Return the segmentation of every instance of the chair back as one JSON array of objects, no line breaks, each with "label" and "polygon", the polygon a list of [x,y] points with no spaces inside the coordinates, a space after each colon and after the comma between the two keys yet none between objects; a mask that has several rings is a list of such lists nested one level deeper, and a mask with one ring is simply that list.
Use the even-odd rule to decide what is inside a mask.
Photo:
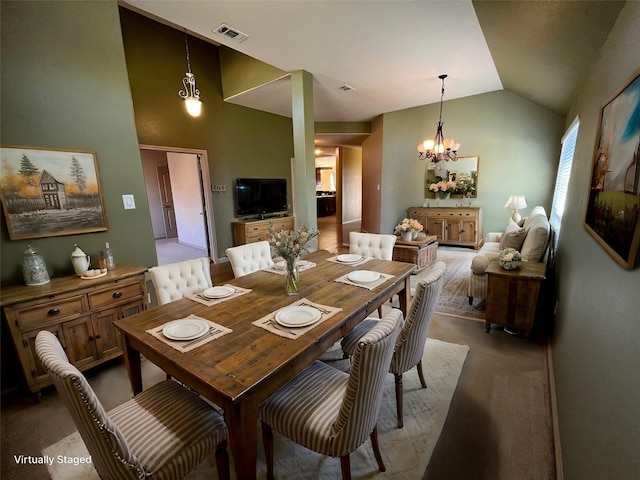
[{"label": "chair back", "polygon": [[444,276],[446,269],[446,264],[441,261],[436,261],[429,266],[427,272],[421,275],[425,278],[418,283],[412,303],[397,341],[394,355],[392,359],[390,371],[395,374],[401,374],[416,366],[422,358],[429,328],[444,282]]},{"label": "chair back", "polygon": [[258,242],[250,243],[226,249],[226,254],[231,264],[235,279],[237,278],[262,269],[272,267],[274,263],[271,256],[271,249],[268,241],[260,241]]},{"label": "chair back", "polygon": [[210,267],[210,260],[206,257],[202,257],[196,259],[183,261],[150,268],[149,272],[156,294],[159,306],[177,300],[189,295],[200,292],[212,286]]},{"label": "chair back", "polygon": [[393,250],[396,240],[396,235],[354,232],[350,232],[349,239],[349,253],[361,255],[367,257],[385,260],[392,260],[393,254]]},{"label": "chair back", "polygon": [[394,309],[388,313],[368,332],[358,342],[351,360],[351,367],[344,398],[331,432],[334,441],[332,445],[333,455],[340,456],[353,451],[361,445],[371,433],[376,425],[381,405],[384,387],[394,349],[395,343],[402,324],[402,311]]},{"label": "chair back", "polygon": [[49,373],[56,389],[64,401],[83,440],[92,458],[92,462],[100,477],[104,480],[135,479],[142,478],[144,471],[138,460],[131,451],[123,435],[107,414],[99,400],[81,372],[69,362],[65,353],[56,336],[47,330],[38,332],[35,342],[36,354]]}]

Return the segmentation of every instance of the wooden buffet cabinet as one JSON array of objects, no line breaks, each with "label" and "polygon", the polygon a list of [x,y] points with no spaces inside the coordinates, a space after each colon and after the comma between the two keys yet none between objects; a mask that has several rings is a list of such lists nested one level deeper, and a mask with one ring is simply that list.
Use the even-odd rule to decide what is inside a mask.
[{"label": "wooden buffet cabinet", "polygon": [[294,230],[294,216],[286,216],[284,217],[277,217],[260,220],[249,220],[232,222],[234,246],[266,240],[270,240],[268,229],[270,222],[273,222],[273,230],[283,230],[281,229]]},{"label": "wooden buffet cabinet", "polygon": [[113,324],[114,320],[138,313],[146,309],[147,293],[145,277],[146,267],[118,264],[116,268],[102,277],[84,280],[75,275],[50,279],[50,283],[39,286],[10,286],[2,289],[1,304],[4,319],[7,323],[28,389],[34,393],[51,384],[49,376],[35,354],[35,337],[40,330],[49,330],[58,337],[70,361],[81,371],[122,355],[120,336]]},{"label": "wooden buffet cabinet", "polygon": [[478,250],[482,236],[482,207],[437,207],[433,208],[425,207],[413,207],[408,209],[408,217],[418,220],[424,227],[424,232],[428,235],[434,235],[438,238],[435,240],[440,244],[472,247]]}]

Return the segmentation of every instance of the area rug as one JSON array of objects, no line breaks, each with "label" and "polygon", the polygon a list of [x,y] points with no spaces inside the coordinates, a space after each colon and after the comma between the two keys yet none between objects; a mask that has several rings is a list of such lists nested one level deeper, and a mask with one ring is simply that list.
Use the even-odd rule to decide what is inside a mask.
[{"label": "area rug", "polygon": [[[377,475],[385,478],[422,479],[447,416],[448,411],[469,347],[428,339],[423,358],[423,367],[428,389],[422,389],[415,369],[403,375],[404,399],[404,429],[396,429],[395,389],[393,376],[388,374],[378,424],[380,449],[388,472],[382,474],[378,470],[369,439],[351,455],[351,468],[354,479],[370,478]],[[308,480],[341,478],[339,459],[319,455],[294,443],[274,432],[275,478]],[[97,474],[91,465],[54,462],[48,469],[53,480],[98,480]],[[54,459],[61,455],[70,458],[86,457],[88,454],[79,434],[75,432],[43,450],[42,454]],[[207,459],[185,478],[192,480],[218,478],[211,461]],[[262,443],[259,437],[257,470],[259,479],[267,478]]]},{"label": "area rug", "polygon": [[[477,253],[476,251],[449,250],[438,248],[436,257],[436,261],[443,261],[447,265],[443,287],[436,310],[438,312],[453,315],[485,320],[485,303],[484,299],[474,299],[473,304],[469,306],[467,294],[471,261]],[[412,290],[426,273],[424,271],[411,277]]]}]

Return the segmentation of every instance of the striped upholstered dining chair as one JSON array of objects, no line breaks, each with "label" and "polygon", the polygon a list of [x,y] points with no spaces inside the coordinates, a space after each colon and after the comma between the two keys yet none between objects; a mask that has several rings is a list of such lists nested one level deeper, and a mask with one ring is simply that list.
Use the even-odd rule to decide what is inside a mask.
[{"label": "striped upholstered dining chair", "polygon": [[[402,330],[397,340],[393,357],[390,366],[390,371],[395,377],[396,403],[398,428],[403,428],[403,397],[402,374],[416,366],[422,387],[427,388],[422,369],[422,359],[429,326],[437,305],[444,281],[446,266],[444,262],[438,261],[430,265],[424,274],[424,280],[418,283],[413,300]],[[352,356],[357,346],[358,340],[379,322],[376,318],[368,318],[361,322],[343,338],[341,343],[343,351]]]},{"label": "striped upholstered dining chair", "polygon": [[370,436],[380,472],[386,470],[379,450],[377,438],[377,423],[385,380],[402,320],[402,312],[394,310],[384,316],[356,345],[349,375],[318,360],[266,400],[259,407],[258,417],[262,423],[268,480],[273,480],[273,429],[303,446],[322,454],[341,458],[342,480],[351,479],[349,454],[355,450]]},{"label": "striped upholstered dining chair", "polygon": [[215,450],[217,468],[220,479],[230,479],[229,460],[226,448],[227,428],[221,415],[200,397],[173,381],[167,380],[153,386],[107,413],[85,378],[67,359],[65,352],[55,335],[48,331],[40,331],[36,337],[35,346],[38,357],[49,373],[57,390],[64,401],[92,458],[92,463],[102,480],[147,479],[181,479],[211,453]]}]

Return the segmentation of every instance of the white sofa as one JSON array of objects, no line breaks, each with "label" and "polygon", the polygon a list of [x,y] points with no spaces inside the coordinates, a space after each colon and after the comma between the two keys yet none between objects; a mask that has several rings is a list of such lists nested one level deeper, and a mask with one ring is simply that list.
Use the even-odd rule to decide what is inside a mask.
[{"label": "white sofa", "polygon": [[472,261],[468,289],[469,303],[472,304],[474,298],[483,299],[487,297],[487,278],[486,269],[491,259],[497,259],[500,251],[504,248],[510,247],[520,251],[523,260],[546,263],[549,253],[550,238],[552,237],[552,231],[545,210],[542,206],[535,206],[530,214],[521,221],[521,226],[510,220],[509,224],[504,231],[499,233],[495,232],[488,233],[482,246]]}]

